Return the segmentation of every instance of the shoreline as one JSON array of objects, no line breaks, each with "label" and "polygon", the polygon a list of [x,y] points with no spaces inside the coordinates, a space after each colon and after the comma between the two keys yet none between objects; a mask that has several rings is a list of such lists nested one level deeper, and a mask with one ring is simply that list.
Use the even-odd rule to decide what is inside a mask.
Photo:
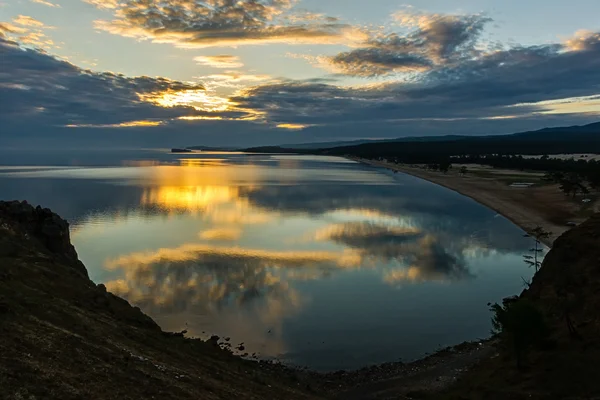
[{"label": "shoreline", "polygon": [[571,228],[570,226],[561,225],[551,221],[541,212],[543,205],[538,210],[524,206],[522,199],[528,196],[527,192],[531,188],[513,188],[490,180],[486,180],[470,176],[459,177],[454,175],[443,174],[405,165],[365,159],[354,157],[345,157],[350,160],[367,165],[388,169],[410,175],[456,192],[464,196],[468,197],[498,213],[526,232],[538,226],[551,233],[550,238],[539,240],[551,249],[555,239]]}]

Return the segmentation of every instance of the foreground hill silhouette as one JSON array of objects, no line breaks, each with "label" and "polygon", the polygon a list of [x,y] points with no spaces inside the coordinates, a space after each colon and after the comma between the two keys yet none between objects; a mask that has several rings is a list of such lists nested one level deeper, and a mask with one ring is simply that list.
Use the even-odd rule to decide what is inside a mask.
[{"label": "foreground hill silhouette", "polygon": [[[124,300],[107,292],[104,286],[92,283],[69,240],[68,223],[47,209],[35,208],[23,202],[0,202],[0,384],[0,399],[306,399],[329,398],[360,399],[417,398],[498,399],[592,398],[600,395],[600,248],[600,214],[560,237],[529,288],[520,296],[536,304],[543,313],[551,328],[550,340],[542,348],[531,350],[524,368],[517,370],[510,349],[489,347],[493,358],[486,358],[449,389],[435,383],[441,380],[432,374],[446,360],[443,356],[431,356],[420,365],[435,364],[435,369],[425,371],[425,381],[432,381],[431,387],[411,387],[416,367],[412,364],[379,366],[356,372],[324,375],[297,371],[271,364],[246,361],[220,349],[215,340],[204,341],[188,339],[183,335],[163,332],[153,320]],[[569,317],[577,333],[577,338],[570,334],[565,321],[565,304],[569,309]],[[459,354],[448,368],[464,370]]]},{"label": "foreground hill silhouette", "polygon": [[443,398],[472,399],[600,399],[600,214],[596,214],[586,222],[564,234],[555,241],[540,270],[534,277],[529,288],[522,293],[518,301],[528,301],[534,304],[543,314],[550,328],[550,337],[538,348],[533,348],[522,369],[518,369],[510,349],[501,347],[495,357],[486,360],[463,377]]}]

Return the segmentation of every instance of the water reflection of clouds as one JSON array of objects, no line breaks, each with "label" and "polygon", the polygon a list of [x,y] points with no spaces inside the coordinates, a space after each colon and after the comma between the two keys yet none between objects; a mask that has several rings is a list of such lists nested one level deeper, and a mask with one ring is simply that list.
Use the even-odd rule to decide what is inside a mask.
[{"label": "water reflection of clouds", "polygon": [[[322,276],[324,270],[335,268],[356,268],[361,264],[359,255],[351,251],[339,253],[319,251],[274,251],[246,249],[238,247],[218,247],[202,244],[188,244],[175,248],[135,253],[109,260],[104,264],[107,269],[121,271],[120,278],[105,284],[109,290],[126,298],[157,318],[168,315],[174,329],[180,329],[183,321],[187,322],[191,335],[200,335],[200,331],[210,329],[214,332],[223,332],[249,344],[249,348],[268,356],[277,356],[286,350],[281,338],[281,326],[285,318],[297,313],[305,301],[300,294],[288,281],[295,279],[316,279],[317,275],[307,276],[312,269]],[[293,272],[280,271],[297,268],[301,273],[295,277]],[[202,316],[198,323],[198,316]]]},{"label": "water reflection of clouds", "polygon": [[[269,186],[247,194],[248,199],[255,209],[276,210],[283,213],[301,213],[329,218],[333,221],[365,221],[418,228],[428,232],[446,236],[444,240],[446,245],[454,245],[458,242],[462,242],[461,246],[476,246],[503,252],[517,252],[526,251],[528,247],[515,232],[513,225],[501,219],[494,218],[488,209],[449,190],[409,177],[398,176],[398,186],[345,185]],[[403,184],[403,180],[411,180],[410,184]]]},{"label": "water reflection of clouds", "polygon": [[375,260],[380,265],[389,265],[383,277],[386,283],[395,284],[403,282],[442,281],[465,279],[471,276],[465,261],[464,253],[452,246],[448,248],[444,245],[443,238],[413,227],[400,227],[392,225],[381,225],[371,222],[351,222],[349,223],[331,225],[318,231],[315,236],[315,240],[330,240],[354,249],[360,253],[363,260],[370,258]]},{"label": "water reflection of clouds", "polygon": [[451,281],[471,278],[472,274],[469,270],[465,260],[461,253],[456,254],[452,254],[432,235],[426,235],[415,243],[403,244],[404,249],[403,253],[405,262],[409,265],[407,268],[395,269],[386,272],[384,278],[385,282],[391,284],[398,284],[404,282],[442,281]]},{"label": "water reflection of clouds", "polygon": [[350,223],[330,226],[317,231],[314,236],[316,241],[332,241],[337,244],[343,244],[344,248],[328,251],[278,251],[246,248],[234,246],[227,247],[198,243],[185,244],[177,247],[128,254],[105,261],[105,269],[120,272],[121,277],[107,284],[108,289],[125,297],[154,315],[178,313],[215,313],[218,319],[222,310],[236,306],[244,316],[256,312],[255,320],[266,319],[272,326],[276,320],[261,305],[268,303],[270,309],[277,308],[279,317],[284,318],[286,314],[296,312],[302,303],[302,296],[294,289],[293,282],[322,279],[340,271],[380,267],[383,281],[395,285],[401,282],[444,281],[463,279],[471,276],[461,253],[450,254],[434,236],[412,229],[379,226],[369,223]]},{"label": "water reflection of clouds", "polygon": [[321,229],[315,233],[315,240],[320,241],[328,240],[351,247],[364,249],[375,248],[382,246],[398,245],[406,242],[415,240],[423,234],[420,229],[408,227],[400,227],[392,225],[382,225],[371,222],[348,222],[346,223],[329,225]]}]

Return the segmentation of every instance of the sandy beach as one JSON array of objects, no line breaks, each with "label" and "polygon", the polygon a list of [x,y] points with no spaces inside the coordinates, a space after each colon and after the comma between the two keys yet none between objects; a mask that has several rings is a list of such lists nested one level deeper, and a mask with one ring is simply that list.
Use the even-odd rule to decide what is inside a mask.
[{"label": "sandy beach", "polygon": [[[599,207],[595,204],[588,204],[583,211],[582,206],[578,202],[567,197],[559,190],[557,185],[545,185],[529,187],[511,187],[505,180],[497,178],[511,175],[527,177],[526,173],[520,171],[502,170],[493,170],[495,175],[471,172],[464,175],[459,175],[457,167],[447,174],[427,170],[418,167],[350,157],[351,160],[378,167],[382,167],[409,174],[445,187],[471,198],[497,212],[505,217],[524,230],[528,231],[538,226],[551,233],[549,238],[543,240],[544,244],[551,247],[555,239],[570,228],[569,222],[579,223],[585,220],[589,214]],[[539,173],[531,173],[530,179],[539,179]]]}]

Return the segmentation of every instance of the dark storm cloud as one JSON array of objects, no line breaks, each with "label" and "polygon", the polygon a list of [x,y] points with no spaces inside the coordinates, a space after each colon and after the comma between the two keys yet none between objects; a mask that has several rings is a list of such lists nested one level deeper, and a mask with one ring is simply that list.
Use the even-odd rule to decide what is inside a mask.
[{"label": "dark storm cloud", "polygon": [[366,77],[385,75],[395,72],[405,72],[426,70],[431,67],[431,61],[426,58],[419,55],[392,51],[374,46],[370,48],[362,48],[347,52],[341,53],[333,57],[328,60],[334,68],[333,71],[347,75]]},{"label": "dark storm cloud", "polygon": [[90,0],[89,2],[101,8],[115,9],[115,19],[111,21],[96,21],[96,27],[114,34],[125,36],[151,40],[158,43],[172,43],[179,47],[200,47],[271,43],[340,43],[353,29],[345,24],[339,23],[336,18],[311,13],[295,14],[290,12],[295,0],[210,0],[201,2],[196,0],[169,0],[158,2],[143,0],[131,0],[117,3],[112,0]]},{"label": "dark storm cloud", "polygon": [[414,120],[452,121],[507,117],[522,117],[547,110],[545,105],[514,107],[521,103],[530,103],[579,96],[595,95],[600,92],[600,42],[592,37],[571,46],[559,44],[540,46],[520,47],[488,53],[446,66],[437,67],[409,82],[376,84],[351,88],[346,88],[325,84],[292,81],[252,88],[234,100],[246,107],[262,110],[274,119],[307,124],[347,124],[369,121],[403,122]]},{"label": "dark storm cloud", "polygon": [[192,107],[178,107],[164,108],[141,100],[139,96],[165,92],[175,92],[183,90],[203,90],[203,85],[180,82],[160,77],[129,77],[109,72],[99,73],[82,69],[70,63],[53,57],[40,50],[22,49],[14,42],[0,38],[0,95],[3,99],[0,120],[7,122],[33,122],[62,125],[73,124],[116,124],[137,120],[175,118],[179,116],[197,114]]},{"label": "dark storm cloud", "polygon": [[335,72],[347,75],[367,77],[385,75],[400,72],[424,71],[432,68],[436,65],[453,63],[476,54],[475,46],[485,26],[491,19],[478,15],[457,16],[451,15],[428,15],[420,18],[414,31],[404,36],[396,33],[379,36],[368,41],[360,48],[324,59]]}]

